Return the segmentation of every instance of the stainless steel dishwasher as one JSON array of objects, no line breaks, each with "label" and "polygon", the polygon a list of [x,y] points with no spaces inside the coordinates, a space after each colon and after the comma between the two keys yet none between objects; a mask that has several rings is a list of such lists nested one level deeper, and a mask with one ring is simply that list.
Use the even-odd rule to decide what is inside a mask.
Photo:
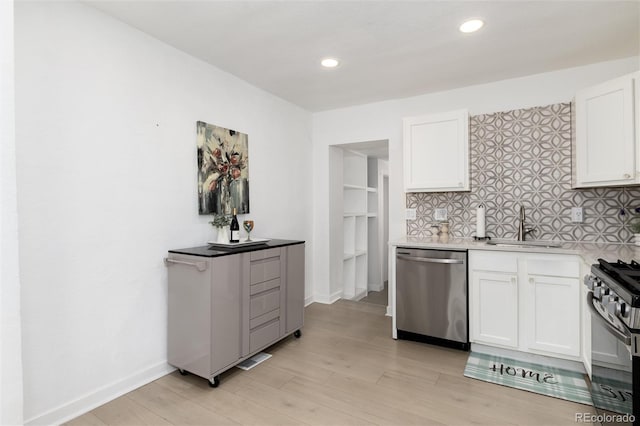
[{"label": "stainless steel dishwasher", "polygon": [[468,327],[467,251],[452,251],[398,248],[397,250],[396,267],[396,325],[398,338],[426,342],[465,350],[469,350]]}]

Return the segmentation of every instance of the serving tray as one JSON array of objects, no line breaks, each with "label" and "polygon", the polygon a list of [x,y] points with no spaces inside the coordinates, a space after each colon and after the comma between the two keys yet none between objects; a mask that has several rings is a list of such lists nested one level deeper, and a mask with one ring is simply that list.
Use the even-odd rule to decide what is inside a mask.
[{"label": "serving tray", "polygon": [[214,241],[207,241],[207,244],[215,247],[226,248],[243,247],[247,246],[263,244],[271,240],[270,239],[260,238],[253,238],[249,241],[243,240],[236,242],[221,243]]}]

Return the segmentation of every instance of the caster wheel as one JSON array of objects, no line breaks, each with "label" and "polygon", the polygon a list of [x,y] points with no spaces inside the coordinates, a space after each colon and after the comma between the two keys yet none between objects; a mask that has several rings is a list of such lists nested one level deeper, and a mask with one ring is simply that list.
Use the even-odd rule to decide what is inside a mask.
[{"label": "caster wheel", "polygon": [[219,386],[220,382],[220,375],[216,376],[212,379],[209,380],[209,383],[210,387],[215,388],[216,388]]},{"label": "caster wheel", "polygon": [[293,333],[293,334],[295,338],[300,338],[301,336],[301,332],[302,331],[298,330]]},{"label": "caster wheel", "polygon": [[189,373],[188,372],[182,369],[179,369],[179,373],[183,376],[185,376]]}]

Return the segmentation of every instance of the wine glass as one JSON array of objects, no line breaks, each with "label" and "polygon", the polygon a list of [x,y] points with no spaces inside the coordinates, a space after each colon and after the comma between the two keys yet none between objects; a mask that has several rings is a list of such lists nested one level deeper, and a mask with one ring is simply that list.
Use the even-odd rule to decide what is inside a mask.
[{"label": "wine glass", "polygon": [[250,232],[253,230],[254,226],[254,221],[252,220],[246,220],[244,221],[243,222],[243,227],[246,232],[247,232],[247,236],[246,240],[247,242],[252,241],[250,238]]}]

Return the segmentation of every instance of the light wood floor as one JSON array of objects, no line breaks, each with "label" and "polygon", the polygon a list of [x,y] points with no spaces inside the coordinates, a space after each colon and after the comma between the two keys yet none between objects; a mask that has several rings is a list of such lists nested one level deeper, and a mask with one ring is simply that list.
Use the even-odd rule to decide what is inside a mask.
[{"label": "light wood floor", "polygon": [[206,380],[192,375],[184,377],[175,372],[144,386],[71,421],[68,425],[214,425],[243,424],[266,425],[336,425],[369,424],[392,425],[480,424],[575,425],[575,413],[593,412],[590,407],[463,377],[467,353],[406,341],[395,341],[390,338],[390,318],[384,316],[385,307],[355,302],[339,301],[332,305],[313,304],[305,309],[305,325],[301,339],[289,338],[267,350],[274,357],[247,372],[234,368],[222,375],[220,388],[210,388]]},{"label": "light wood floor", "polygon": [[380,291],[369,291],[366,297],[360,300],[361,302],[370,303],[378,305],[382,305],[386,307],[388,303],[388,281],[385,281],[383,289]]}]

